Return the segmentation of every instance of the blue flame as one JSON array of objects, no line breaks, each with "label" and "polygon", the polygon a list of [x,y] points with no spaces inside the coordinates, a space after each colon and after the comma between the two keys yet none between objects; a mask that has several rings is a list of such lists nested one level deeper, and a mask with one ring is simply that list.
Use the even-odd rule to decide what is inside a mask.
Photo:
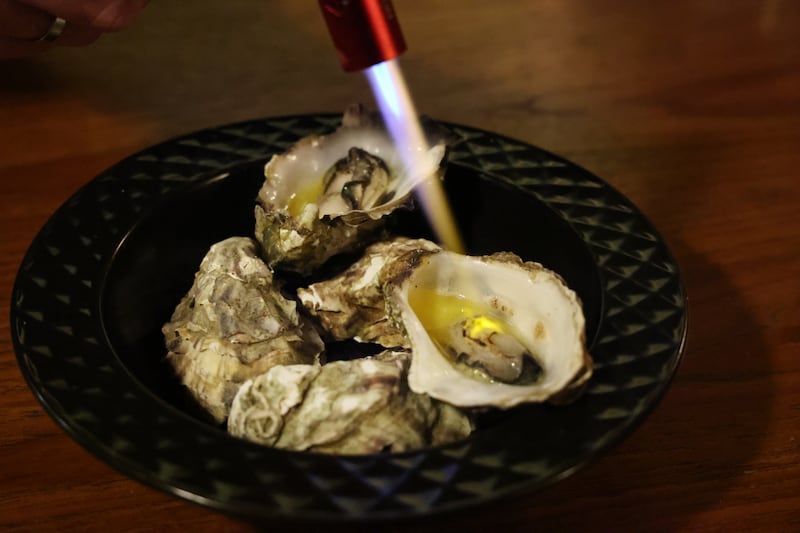
[{"label": "blue flame", "polygon": [[425,213],[440,241],[448,248],[454,251],[463,252],[463,247],[446,198],[438,180],[424,180],[434,171],[428,143],[419,121],[418,116],[396,58],[372,66],[364,71],[372,89],[373,94],[390,135],[402,160],[407,176],[416,183],[415,190]]},{"label": "blue flame", "polygon": [[373,65],[364,71],[373,88],[373,93],[384,119],[387,120],[387,115],[391,115],[391,121],[402,120],[401,97],[394,79],[393,73],[389,66],[389,62],[383,62]]}]

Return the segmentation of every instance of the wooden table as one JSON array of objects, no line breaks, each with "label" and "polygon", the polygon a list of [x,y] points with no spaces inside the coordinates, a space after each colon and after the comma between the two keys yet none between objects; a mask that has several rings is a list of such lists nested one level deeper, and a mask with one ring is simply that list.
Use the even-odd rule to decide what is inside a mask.
[{"label": "wooden table", "polygon": [[[690,299],[690,336],[685,359],[665,399],[637,432],[603,459],[547,490],[497,504],[493,509],[418,524],[419,531],[800,531],[800,90],[800,3],[787,0],[692,1],[584,0],[547,1],[397,0],[396,6],[410,48],[402,62],[421,113],[494,131],[552,150],[595,172],[627,195],[659,228],[680,263]],[[202,2],[153,2],[133,27],[84,49],[59,49],[35,58],[0,63],[0,308],[9,309],[12,283],[24,252],[48,216],[80,186],[126,155],[175,135],[218,124],[265,116],[341,110],[351,101],[371,101],[362,76],[342,73],[315,2]],[[243,531],[250,526],[145,487],[118,474],[67,437],[45,413],[23,381],[12,350],[8,320],[0,322],[0,530],[148,530]]]}]

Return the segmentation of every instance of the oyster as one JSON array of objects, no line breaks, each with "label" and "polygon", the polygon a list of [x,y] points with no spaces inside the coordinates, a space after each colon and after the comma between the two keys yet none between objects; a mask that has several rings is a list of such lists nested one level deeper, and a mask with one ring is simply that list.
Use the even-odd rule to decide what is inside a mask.
[{"label": "oyster", "polygon": [[234,400],[227,427],[231,434],[258,443],[285,449],[346,454],[369,454],[388,449],[399,452],[452,442],[467,437],[474,428],[470,418],[455,407],[409,390],[405,378],[409,357],[407,353],[387,351],[373,357],[333,362],[321,366],[299,365],[279,365],[243,384]]},{"label": "oyster", "polygon": [[384,217],[410,201],[413,188],[422,180],[441,175],[441,163],[445,154],[444,136],[431,131],[428,140],[432,147],[414,147],[418,152],[427,149],[427,170],[417,177],[408,175],[398,151],[377,115],[367,112],[362,106],[351,106],[345,113],[341,127],[329,135],[304,137],[285,153],[273,156],[265,167],[265,181],[259,192],[255,209],[255,234],[263,249],[265,259],[270,266],[307,275],[335,254],[354,251],[378,234],[384,223]]},{"label": "oyster", "polygon": [[199,403],[220,423],[227,415],[233,398],[242,382],[279,364],[314,363],[324,348],[321,338],[310,322],[297,313],[296,303],[283,297],[269,269],[257,255],[257,245],[251,238],[233,237],[213,245],[202,261],[191,288],[175,309],[171,319],[162,329],[168,351],[167,358],[184,384]]},{"label": "oyster", "polygon": [[397,272],[407,270],[422,254],[439,252],[439,246],[428,240],[397,237],[393,240],[379,242],[367,247],[362,257],[340,274],[330,279],[315,283],[306,288],[298,288],[298,297],[307,310],[318,319],[323,329],[335,340],[354,339],[359,342],[374,342],[386,347],[409,347],[408,341],[402,329],[389,319],[385,308],[384,287],[385,281],[395,276]]},{"label": "oyster", "polygon": [[591,375],[591,361],[585,347],[585,322],[580,301],[559,276],[537,263],[523,261],[516,255],[506,252],[480,257],[473,257],[443,251],[421,257],[418,266],[387,283],[387,304],[392,318],[406,330],[413,353],[409,376],[409,387],[413,390],[462,407],[492,406],[506,408],[525,402],[559,401],[574,396]]}]

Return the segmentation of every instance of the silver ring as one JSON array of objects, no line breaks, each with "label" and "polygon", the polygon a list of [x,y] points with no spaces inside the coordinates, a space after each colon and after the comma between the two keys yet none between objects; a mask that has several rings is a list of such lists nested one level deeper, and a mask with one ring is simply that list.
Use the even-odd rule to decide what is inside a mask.
[{"label": "silver ring", "polygon": [[54,41],[61,35],[65,28],[67,23],[65,19],[55,16],[52,23],[45,34],[35,40],[37,41],[52,42]]}]

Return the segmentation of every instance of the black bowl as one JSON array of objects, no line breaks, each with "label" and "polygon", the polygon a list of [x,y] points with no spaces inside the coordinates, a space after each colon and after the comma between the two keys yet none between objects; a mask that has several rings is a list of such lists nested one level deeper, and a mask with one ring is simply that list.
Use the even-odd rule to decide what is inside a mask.
[{"label": "black bowl", "polygon": [[[201,259],[212,243],[234,235],[252,235],[254,198],[262,181],[264,160],[305,134],[330,131],[338,122],[338,115],[309,115],[248,122],[202,131],[152,147],[119,163],[88,184],[55,213],[28,250],[15,284],[11,321],[19,364],[29,384],[50,415],[82,445],[125,474],[180,497],[252,519],[355,520],[422,516],[481,503],[515,492],[543,487],[569,474],[621,440],[646,416],[664,393],[680,359],[686,334],[686,301],[677,266],[654,228],[628,200],[592,174],[558,157],[524,143],[468,127],[444,123],[459,139],[450,153],[445,185],[461,234],[471,255],[507,250],[556,270],[581,297],[587,321],[587,341],[597,366],[585,394],[569,406],[529,405],[482,416],[477,431],[464,442],[402,454],[385,453],[368,456],[336,456],[275,450],[235,439],[211,422],[189,398],[167,364],[160,328],[190,285]],[[398,233],[430,238],[430,227],[418,212],[409,210],[393,221]]]}]

